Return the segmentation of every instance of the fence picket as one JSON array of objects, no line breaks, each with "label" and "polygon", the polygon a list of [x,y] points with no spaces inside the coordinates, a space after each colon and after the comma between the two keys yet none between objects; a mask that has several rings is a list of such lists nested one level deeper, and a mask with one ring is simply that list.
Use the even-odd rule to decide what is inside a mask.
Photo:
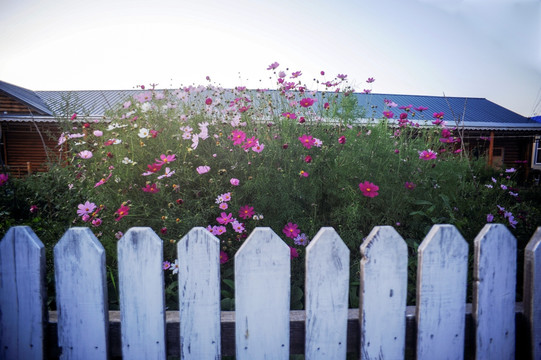
[{"label": "fence picket", "polygon": [[269,228],[256,228],[247,239],[237,252],[235,256],[235,288],[236,318],[235,327],[236,351],[237,359],[289,359],[289,343],[290,271],[290,248]]},{"label": "fence picket", "polygon": [[530,340],[532,351],[532,359],[541,359],[541,227],[539,227],[527,245],[525,250],[524,271],[524,292],[523,296],[524,308],[524,315],[529,327],[530,335]]},{"label": "fence picket", "polygon": [[122,352],[123,356],[128,359],[166,359],[164,286],[163,271],[163,246],[162,241],[150,227],[135,227],[128,230],[117,244],[118,258],[119,292],[120,297]]},{"label": "fence picket", "polygon": [[396,230],[390,226],[379,226],[374,228],[360,247],[362,258],[360,268],[361,277],[360,294],[360,309],[359,314],[361,327],[360,340],[361,346],[360,353],[361,359],[403,359],[405,351],[406,321],[405,322],[407,291],[408,252],[406,244]]},{"label": "fence picket", "polygon": [[44,302],[46,298],[46,292],[44,280],[45,276],[45,247],[29,226],[17,226],[9,229],[0,243],[0,358],[9,360],[22,359],[43,359],[43,332],[47,317],[44,307]]},{"label": "fence picket", "polygon": [[464,352],[465,319],[468,255],[468,245],[456,228],[451,225],[434,225],[421,244],[418,249],[417,300],[416,318],[418,330],[417,337],[417,359],[439,359],[443,353],[446,359],[463,359]]},{"label": "fence picket", "polygon": [[349,280],[349,259],[350,251],[333,228],[321,228],[306,249],[306,264],[305,301],[306,305],[305,342],[305,356],[309,359],[345,359],[347,347],[347,331]]},{"label": "fence picket", "polygon": [[219,359],[221,355],[220,302],[220,241],[205,228],[199,227],[193,229],[178,242],[177,247],[179,266],[178,280],[179,286],[180,348],[182,359]]},{"label": "fence picket", "polygon": [[54,248],[54,255],[56,290],[56,302],[58,313],[58,341],[62,351],[61,359],[107,359],[108,351],[108,310],[105,265],[105,253],[104,248],[89,228],[69,228]]},{"label": "fence picket", "polygon": [[476,327],[476,349],[477,359],[514,359],[515,349],[515,307],[516,285],[516,240],[506,227],[501,224],[486,224],[474,240],[474,256],[472,314]]}]

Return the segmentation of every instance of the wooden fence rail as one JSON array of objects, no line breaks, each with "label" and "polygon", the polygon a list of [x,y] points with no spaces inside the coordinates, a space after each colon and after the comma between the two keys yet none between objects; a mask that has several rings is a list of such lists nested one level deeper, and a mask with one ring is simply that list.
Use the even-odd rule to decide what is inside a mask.
[{"label": "wooden fence rail", "polygon": [[304,353],[306,359],[346,359],[346,352],[356,352],[361,359],[404,359],[407,349],[413,349],[417,359],[488,359],[541,358],[541,227],[536,231],[525,250],[523,303],[515,304],[517,251],[515,239],[503,224],[485,225],[474,241],[473,302],[466,304],[469,245],[452,225],[435,225],[418,248],[417,307],[406,307],[408,254],[405,242],[391,226],[375,227],[360,247],[360,309],[348,309],[350,252],[333,228],[322,228],[306,249],[305,311],[290,311],[290,249],[270,228],[256,228],[235,255],[235,312],[220,312],[220,244],[218,239],[203,228],[193,228],[177,245],[179,264],[179,311],[165,311],[162,240],[149,228],[131,228],[118,243],[120,311],[108,311],[104,247],[88,228],[70,228],[54,247],[57,312],[47,312],[46,307],[44,246],[29,227],[11,227],[0,243],[0,359],[106,359],[117,356],[128,359],[164,359],[171,355],[187,359],[218,359],[225,355],[235,355],[237,359],[288,359],[290,354]]}]

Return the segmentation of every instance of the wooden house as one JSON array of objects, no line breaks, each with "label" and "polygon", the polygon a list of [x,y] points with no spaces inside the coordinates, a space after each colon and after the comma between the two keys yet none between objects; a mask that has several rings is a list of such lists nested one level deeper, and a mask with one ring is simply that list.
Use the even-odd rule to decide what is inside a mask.
[{"label": "wooden house", "polygon": [[[384,117],[383,111],[390,110],[396,115],[388,121],[397,124],[400,113],[407,112],[409,120],[416,122],[421,126],[433,126],[433,113],[443,113],[448,127],[460,129],[466,149],[474,156],[487,155],[488,165],[497,168],[515,168],[520,169],[522,180],[539,180],[541,172],[541,122],[517,114],[484,98],[354,93],[358,103],[364,110],[359,122],[376,121]],[[48,160],[47,149],[55,149],[60,131],[57,119],[63,117],[68,119],[74,111],[79,114],[78,118],[83,121],[103,119],[106,109],[113,107],[143,90],[58,91],[33,91],[0,81],[0,148],[2,167],[16,176],[35,171],[44,170],[43,163]],[[57,156],[58,152],[51,152],[48,157]],[[423,112],[414,108],[426,108]]]}]

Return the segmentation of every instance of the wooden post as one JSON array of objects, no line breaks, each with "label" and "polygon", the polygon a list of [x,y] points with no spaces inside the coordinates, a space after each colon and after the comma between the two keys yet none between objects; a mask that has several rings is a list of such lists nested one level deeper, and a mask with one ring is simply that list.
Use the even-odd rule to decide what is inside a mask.
[{"label": "wooden post", "polygon": [[491,131],[490,136],[489,148],[488,161],[488,166],[492,167],[493,163],[493,158],[494,140],[494,131]]},{"label": "wooden post", "polygon": [[525,250],[523,299],[524,303],[524,314],[530,334],[530,339],[532,354],[531,359],[541,359],[541,269],[541,227],[539,227],[527,245]]}]

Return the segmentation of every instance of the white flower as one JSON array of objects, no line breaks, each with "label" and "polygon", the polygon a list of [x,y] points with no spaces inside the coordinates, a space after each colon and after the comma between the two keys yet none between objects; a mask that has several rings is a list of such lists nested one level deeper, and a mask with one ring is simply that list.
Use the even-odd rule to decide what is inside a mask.
[{"label": "white flower", "polygon": [[178,259],[175,259],[174,263],[172,263],[170,268],[169,269],[174,273],[172,274],[177,274],[179,270],[179,266]]},{"label": "white flower", "polygon": [[139,131],[138,136],[141,138],[147,138],[149,135],[149,130],[145,128],[141,128]]},{"label": "white flower", "polygon": [[146,102],[142,104],[141,107],[142,112],[146,112],[152,109],[150,108],[152,107],[150,103],[148,102]]}]

